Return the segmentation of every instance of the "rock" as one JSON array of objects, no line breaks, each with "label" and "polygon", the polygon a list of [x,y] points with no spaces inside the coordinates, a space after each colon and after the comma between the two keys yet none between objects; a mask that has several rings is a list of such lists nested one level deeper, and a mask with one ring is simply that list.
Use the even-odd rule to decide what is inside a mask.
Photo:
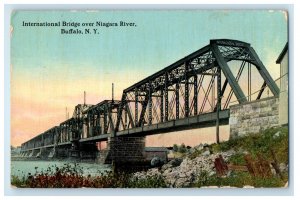
[{"label": "rock", "polygon": [[177,187],[187,187],[191,184],[189,180],[187,180],[189,179],[185,177],[181,177],[177,179],[174,186]]},{"label": "rock", "polygon": [[199,151],[203,149],[203,144],[200,144],[196,146],[193,148]]},{"label": "rock", "polygon": [[171,159],[175,158],[174,151],[172,150],[171,149],[168,153],[167,157],[169,158],[167,159]]},{"label": "rock", "polygon": [[144,172],[138,172],[134,173],[133,177],[132,177],[134,181],[135,178],[140,179],[145,179],[146,177],[146,172],[142,171]]},{"label": "rock", "polygon": [[280,172],[286,172],[287,170],[287,165],[286,167],[285,163],[280,163],[279,168]]},{"label": "rock", "polygon": [[279,132],[276,132],[273,136],[274,139],[279,137],[281,135],[281,131],[277,131]]},{"label": "rock", "polygon": [[178,174],[179,178],[187,178],[187,175],[183,172],[179,172],[179,176]]},{"label": "rock", "polygon": [[188,151],[188,153],[192,154],[197,151],[195,148],[190,148]]},{"label": "rock", "polygon": [[272,167],[274,166],[269,167],[271,168],[271,172],[273,176],[274,175],[275,177],[276,173],[276,170]]},{"label": "rock", "polygon": [[151,161],[151,166],[161,166],[160,171],[158,168],[154,168],[150,169],[146,172],[135,173],[134,176],[139,179],[146,178],[152,176],[158,175],[163,177],[168,187],[187,187],[196,182],[200,174],[204,174],[208,177],[215,175],[214,163],[215,159],[221,154],[225,161],[226,161],[233,155],[236,153],[233,149],[226,152],[222,152],[218,154],[211,153],[208,147],[204,147],[206,148],[202,155],[198,155],[196,158],[192,159],[188,157],[182,158],[176,158],[170,161],[169,163],[162,165],[161,161],[158,157],[154,157]]},{"label": "rock", "polygon": [[216,172],[214,171],[210,171],[212,172],[209,172],[208,176],[212,176],[216,174]]},{"label": "rock", "polygon": [[168,185],[171,187],[175,187],[175,182],[177,181],[178,177],[178,173],[175,169],[175,171],[171,170],[171,171],[166,170],[165,172],[164,170],[163,177],[164,177],[167,184]]},{"label": "rock", "polygon": [[163,176],[167,176],[168,174],[172,172],[172,168],[168,168],[164,170],[163,170],[162,174]]},{"label": "rock", "polygon": [[152,167],[156,167],[161,166],[162,163],[159,157],[156,156],[152,158],[151,161],[151,165]]},{"label": "rock", "polygon": [[232,149],[226,152],[222,152],[221,154],[224,160],[227,161],[231,156],[236,154],[236,151]]},{"label": "rock", "polygon": [[204,156],[209,156],[211,154],[209,150],[204,151],[201,155]]},{"label": "rock", "polygon": [[172,160],[168,163],[172,165],[172,167],[176,167],[180,165],[182,163],[183,159],[181,158],[176,158]]},{"label": "rock", "polygon": [[181,163],[180,166],[181,172],[182,170],[187,171],[187,170],[190,166],[192,163],[191,164],[192,161],[188,158],[184,158]]},{"label": "rock", "polygon": [[162,171],[164,171],[168,169],[173,167],[171,163],[166,163],[168,164],[164,164],[161,168]]},{"label": "rock", "polygon": [[153,169],[149,169],[147,172],[147,176],[151,176],[160,175],[160,173],[158,169],[159,168],[151,168]]}]

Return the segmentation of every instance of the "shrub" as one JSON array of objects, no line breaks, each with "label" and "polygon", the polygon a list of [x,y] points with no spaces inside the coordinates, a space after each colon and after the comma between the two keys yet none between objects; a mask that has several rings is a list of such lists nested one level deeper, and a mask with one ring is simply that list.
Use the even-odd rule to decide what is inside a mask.
[{"label": "shrub", "polygon": [[232,155],[229,159],[229,163],[233,164],[234,165],[246,165],[246,162],[244,158],[244,154],[240,153],[239,153]]},{"label": "shrub", "polygon": [[128,184],[128,187],[133,188],[166,188],[167,186],[162,176],[157,175],[153,175],[155,176],[148,177],[144,179],[139,179],[135,178],[130,180]]},{"label": "shrub", "polygon": [[208,172],[204,171],[202,171],[197,175],[196,179],[197,177],[197,180],[195,186],[196,187],[198,187],[207,186],[209,179],[209,177]]},{"label": "shrub", "polygon": [[178,146],[179,145],[175,144],[173,146],[173,151],[176,152],[178,151]]},{"label": "shrub", "polygon": [[186,147],[183,143],[179,146],[178,151],[178,152],[182,153],[186,153],[187,151]]}]

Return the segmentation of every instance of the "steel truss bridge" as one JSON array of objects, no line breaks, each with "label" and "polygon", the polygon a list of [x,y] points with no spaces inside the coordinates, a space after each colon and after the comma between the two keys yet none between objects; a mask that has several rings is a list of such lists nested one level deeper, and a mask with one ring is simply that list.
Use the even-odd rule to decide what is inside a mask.
[{"label": "steel truss bridge", "polygon": [[21,148],[23,152],[36,149],[68,145],[78,146],[78,144],[89,144],[107,140],[110,137],[135,136],[143,136],[173,131],[212,126],[216,126],[216,120],[219,125],[228,124],[229,118],[229,105],[239,104],[263,98],[267,95],[279,96],[279,89],[255,51],[250,44],[241,41],[224,39],[211,40],[208,45],[192,53],[148,77],[123,90],[122,100],[105,100],[95,105],[79,104],[75,107],[73,116],[69,119],[22,144]]}]

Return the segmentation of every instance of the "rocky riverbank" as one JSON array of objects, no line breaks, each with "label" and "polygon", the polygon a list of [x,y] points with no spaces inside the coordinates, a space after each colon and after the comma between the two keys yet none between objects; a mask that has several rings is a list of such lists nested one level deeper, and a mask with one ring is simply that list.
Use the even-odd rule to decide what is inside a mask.
[{"label": "rocky riverbank", "polygon": [[150,177],[157,176],[161,176],[165,180],[167,187],[173,187],[177,188],[182,187],[189,187],[196,183],[198,177],[205,173],[209,176],[212,176],[216,174],[214,167],[214,163],[215,159],[221,155],[226,162],[235,152],[231,149],[230,151],[218,153],[219,154],[211,154],[206,151],[197,157],[193,159],[188,156],[188,155],[182,158],[176,158],[165,164],[160,167],[152,168],[146,171],[140,172],[136,172],[133,176],[133,178],[142,179],[146,179]]},{"label": "rocky riverbank", "polygon": [[[180,158],[175,158],[167,163],[160,166],[152,168],[146,171],[137,172],[133,174],[132,179],[137,181],[146,180],[150,178],[157,177],[164,180],[165,184],[170,188],[193,187],[242,187],[246,188],[263,187],[283,187],[287,186],[288,174],[288,145],[287,141],[288,137],[288,133],[287,129],[272,129],[260,135],[253,135],[231,141],[225,142],[219,145],[215,144],[207,146],[203,145],[188,149],[186,153]],[[271,175],[262,176],[258,175],[254,175],[247,171],[240,171],[228,170],[226,174],[220,177],[216,174],[215,163],[216,158],[220,156],[224,159],[225,163],[240,166],[246,168],[246,164],[244,159],[245,155],[253,156],[254,158],[261,157],[269,165],[270,173]],[[270,154],[270,148],[274,153],[276,158]]]}]

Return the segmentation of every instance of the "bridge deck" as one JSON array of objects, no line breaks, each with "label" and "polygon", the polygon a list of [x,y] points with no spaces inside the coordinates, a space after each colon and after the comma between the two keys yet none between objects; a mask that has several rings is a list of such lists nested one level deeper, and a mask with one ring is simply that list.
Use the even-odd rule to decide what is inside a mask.
[{"label": "bridge deck", "polygon": [[38,150],[42,148],[54,148],[52,147],[57,146],[69,145],[73,144],[69,141],[67,142],[66,142],[55,144],[46,145],[32,148],[29,148],[25,150],[21,150],[21,151],[25,151]]},{"label": "bridge deck", "polygon": [[[186,130],[190,129],[210,127],[215,126],[217,115],[216,111],[215,112],[207,113],[199,115],[181,119],[171,120],[166,122],[150,125],[139,127],[134,128],[117,132],[115,136],[144,136],[165,133],[175,131]],[[82,143],[89,142],[105,141],[111,136],[110,132],[109,134],[104,134],[96,136],[81,139],[78,141]],[[220,125],[224,125],[228,124],[230,112],[229,109],[226,109],[219,112]],[[43,146],[27,149],[25,151],[41,149],[42,148],[47,148],[56,146],[71,145],[70,141],[62,143],[59,143],[55,145],[54,144]]]},{"label": "bridge deck", "polygon": [[[149,135],[158,134],[174,131],[185,130],[199,128],[210,127],[215,126],[215,122],[217,117],[217,112],[212,112],[186,118],[174,120],[171,120],[167,122],[156,124],[139,127],[134,128],[117,132],[115,136],[145,136]],[[108,140],[106,139],[112,135],[110,134],[102,134],[104,135],[93,136],[95,137],[84,138],[80,139],[80,142],[103,141]],[[226,109],[219,112],[220,125],[228,124],[229,120],[229,113],[230,115],[229,109]]]}]

